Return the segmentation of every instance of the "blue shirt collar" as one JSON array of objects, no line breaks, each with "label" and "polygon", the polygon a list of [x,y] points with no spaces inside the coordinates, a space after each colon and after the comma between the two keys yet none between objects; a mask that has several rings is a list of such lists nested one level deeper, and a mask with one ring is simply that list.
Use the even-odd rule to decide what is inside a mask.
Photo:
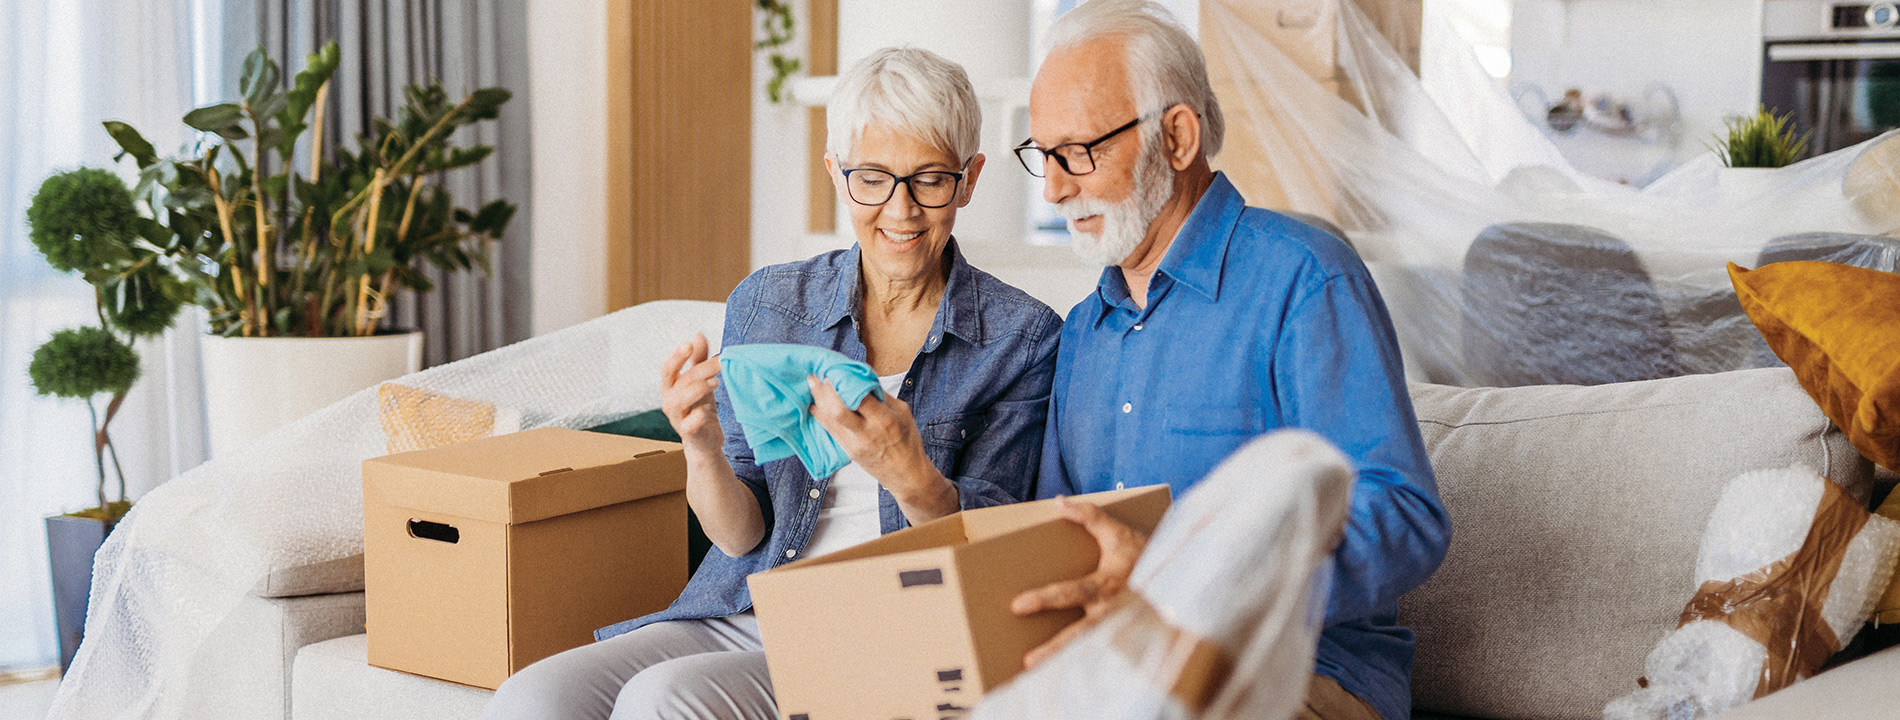
[{"label": "blue shirt collar", "polygon": [[[939,347],[946,332],[980,347],[988,343],[983,336],[981,319],[982,299],[972,268],[961,253],[957,242],[953,236],[946,246],[945,253],[950,264],[950,271],[932,328],[921,351],[930,352]],[[821,320],[824,327],[832,327],[848,318],[855,318],[860,309],[861,248],[855,243],[838,258],[836,275],[826,292],[831,299]]]},{"label": "blue shirt collar", "polygon": [[[1159,267],[1151,287],[1162,288],[1168,282],[1176,282],[1193,289],[1211,300],[1218,300],[1225,257],[1235,229],[1245,207],[1245,201],[1223,172],[1216,172],[1208,188],[1177,232]],[[1127,287],[1117,265],[1105,268],[1098,282],[1098,294],[1106,311],[1128,297]]]}]

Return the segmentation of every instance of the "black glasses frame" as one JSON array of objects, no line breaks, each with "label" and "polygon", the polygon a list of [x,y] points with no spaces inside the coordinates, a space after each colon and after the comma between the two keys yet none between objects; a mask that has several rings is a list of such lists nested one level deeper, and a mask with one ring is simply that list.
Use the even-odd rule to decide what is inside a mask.
[{"label": "black glasses frame", "polygon": [[[955,202],[965,173],[960,171],[932,170],[922,171],[899,177],[889,171],[873,168],[854,168],[841,171],[845,181],[847,195],[852,201],[865,206],[876,207],[887,203],[895,196],[897,185],[902,184],[910,195],[912,202],[922,208],[933,209],[945,207]],[[870,172],[879,173],[889,176],[894,180],[890,193],[883,201],[873,203],[864,202],[850,192],[850,175],[859,172]],[[944,174],[954,177],[950,198],[943,203],[935,205],[926,204],[918,198],[910,181],[914,178],[927,174]]]},{"label": "black glasses frame", "polygon": [[[1084,143],[1065,143],[1045,150],[1034,145],[1033,138],[1028,139],[1012,150],[1025,170],[1035,177],[1045,177],[1046,158],[1054,158],[1063,171],[1074,176],[1086,175],[1093,172],[1097,167],[1092,154],[1093,148],[1122,133],[1137,126],[1144,118],[1138,115],[1135,119],[1091,141]],[[1068,159],[1058,151],[1070,146],[1081,147],[1090,167],[1082,172],[1076,172],[1070,167]]]}]

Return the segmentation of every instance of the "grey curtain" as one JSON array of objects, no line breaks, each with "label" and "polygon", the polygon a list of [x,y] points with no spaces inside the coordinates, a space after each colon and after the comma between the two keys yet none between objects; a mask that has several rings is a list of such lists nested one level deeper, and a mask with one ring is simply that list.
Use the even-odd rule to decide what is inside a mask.
[{"label": "grey curtain", "polygon": [[404,292],[394,300],[385,327],[418,328],[425,332],[425,365],[442,364],[527,338],[530,332],[529,111],[525,0],[224,0],[221,80],[225,97],[235,97],[242,59],[261,44],[283,69],[286,82],[303,66],[305,57],[331,39],[339,41],[342,60],[328,96],[325,147],[353,147],[375,116],[392,117],[403,102],[403,87],[438,79],[452,98],[483,87],[502,87],[514,92],[498,119],[460,130],[457,141],[486,143],[497,148],[493,156],[479,166],[451,173],[443,182],[460,206],[473,209],[492,199],[504,198],[520,207],[504,239],[493,249],[494,276],[471,273],[449,275],[428,267],[436,291],[420,295]]}]

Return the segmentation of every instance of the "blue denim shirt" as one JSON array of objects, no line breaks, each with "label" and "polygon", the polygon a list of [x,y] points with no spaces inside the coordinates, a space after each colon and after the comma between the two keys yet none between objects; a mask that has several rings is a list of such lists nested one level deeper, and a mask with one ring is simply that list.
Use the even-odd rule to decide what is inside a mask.
[{"label": "blue denim shirt", "polygon": [[1332,588],[1317,651],[1316,672],[1333,679],[1390,719],[1407,718],[1414,634],[1396,623],[1396,600],[1434,572],[1450,542],[1450,520],[1440,501],[1404,380],[1397,340],[1381,297],[1361,260],[1338,239],[1280,214],[1249,207],[1224,175],[1218,175],[1181,228],[1151,281],[1146,309],[1135,306],[1120,272],[1104,271],[1096,292],[1074,307],[1064,325],[1037,496],[1166,483],[1180,496],[1234,450],[1256,435],[1281,427],[1302,427],[1326,437],[1353,460],[1357,474],[1343,541],[1335,555]]},{"label": "blue denim shirt", "polygon": [[[967,264],[953,239],[945,251],[951,268],[931,332],[906,375],[899,397],[910,404],[929,460],[955,485],[963,509],[1014,503],[1029,497],[1039,457],[1062,319],[1044,303]],[[795,457],[756,465],[722,385],[715,394],[725,439],[724,451],[736,475],[759,499],[768,533],[756,548],[737,558],[712,548],[682,594],[667,610],[597,630],[600,641],[660,621],[730,616],[752,608],[746,577],[795,560],[810,540],[829,478],[812,478]],[[861,362],[867,355],[860,337],[860,253],[856,245],[807,260],[759,269],[740,284],[728,299],[722,344],[793,343],[829,348]],[[881,531],[887,533],[909,526],[889,491],[879,487]]]}]

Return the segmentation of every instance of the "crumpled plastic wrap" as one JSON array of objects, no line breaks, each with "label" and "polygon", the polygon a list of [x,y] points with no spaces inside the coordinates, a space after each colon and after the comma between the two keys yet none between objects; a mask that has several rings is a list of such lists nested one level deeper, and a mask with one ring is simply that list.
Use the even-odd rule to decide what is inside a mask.
[{"label": "crumpled plastic wrap", "polygon": [[1093,720],[1216,719],[1273,720],[1289,716],[1299,706],[1310,678],[1320,622],[1328,592],[1332,554],[1342,528],[1354,478],[1350,462],[1323,438],[1303,430],[1281,430],[1255,439],[1230,456],[1176,502],[1147,545],[1115,610],[1055,655],[984,698],[973,719],[1072,718]]},{"label": "crumpled plastic wrap", "polygon": [[[1417,75],[1355,3],[1330,4],[1321,25],[1290,38],[1273,4],[1249,0],[1202,0],[1199,28],[1227,126],[1222,152],[1211,160],[1254,205],[1318,215],[1340,226],[1368,265],[1391,312],[1411,380],[1463,386],[1607,383],[1778,365],[1737,303],[1725,269],[1729,261],[1750,268],[1786,259],[1826,260],[1888,271],[1900,270],[1900,131],[1775,170],[1724,168],[1712,151],[1686,162],[1643,188],[1620,185],[1582,173],[1526,118],[1431,2],[1425,4]],[[1331,67],[1313,66],[1314,53],[1331,60]]]},{"label": "crumpled plastic wrap", "polygon": [[398,403],[400,412],[387,412],[376,388],[367,389],[165,483],[142,498],[98,551],[83,642],[47,716],[53,720],[168,719],[203,715],[191,705],[188,688],[199,658],[219,652],[204,641],[251,590],[276,571],[344,559],[362,553],[361,461],[428,439],[465,439],[470,426],[486,432],[545,427],[590,428],[659,406],[659,364],[676,345],[703,331],[716,348],[723,322],[722,303],[669,301],[639,305],[590,322],[399,379],[402,398],[428,392],[454,400],[437,403],[445,412],[414,411],[420,401]]},{"label": "crumpled plastic wrap", "polygon": [[1804,467],[1746,473],[1729,482],[1712,513],[1703,538],[1695,573],[1700,590],[1684,609],[1681,626],[1662,639],[1645,660],[1644,688],[1608,703],[1604,720],[1687,720],[1721,712],[1811,675],[1858,632],[1892,578],[1896,559],[1900,559],[1900,522],[1871,514],[1829,481]]}]

